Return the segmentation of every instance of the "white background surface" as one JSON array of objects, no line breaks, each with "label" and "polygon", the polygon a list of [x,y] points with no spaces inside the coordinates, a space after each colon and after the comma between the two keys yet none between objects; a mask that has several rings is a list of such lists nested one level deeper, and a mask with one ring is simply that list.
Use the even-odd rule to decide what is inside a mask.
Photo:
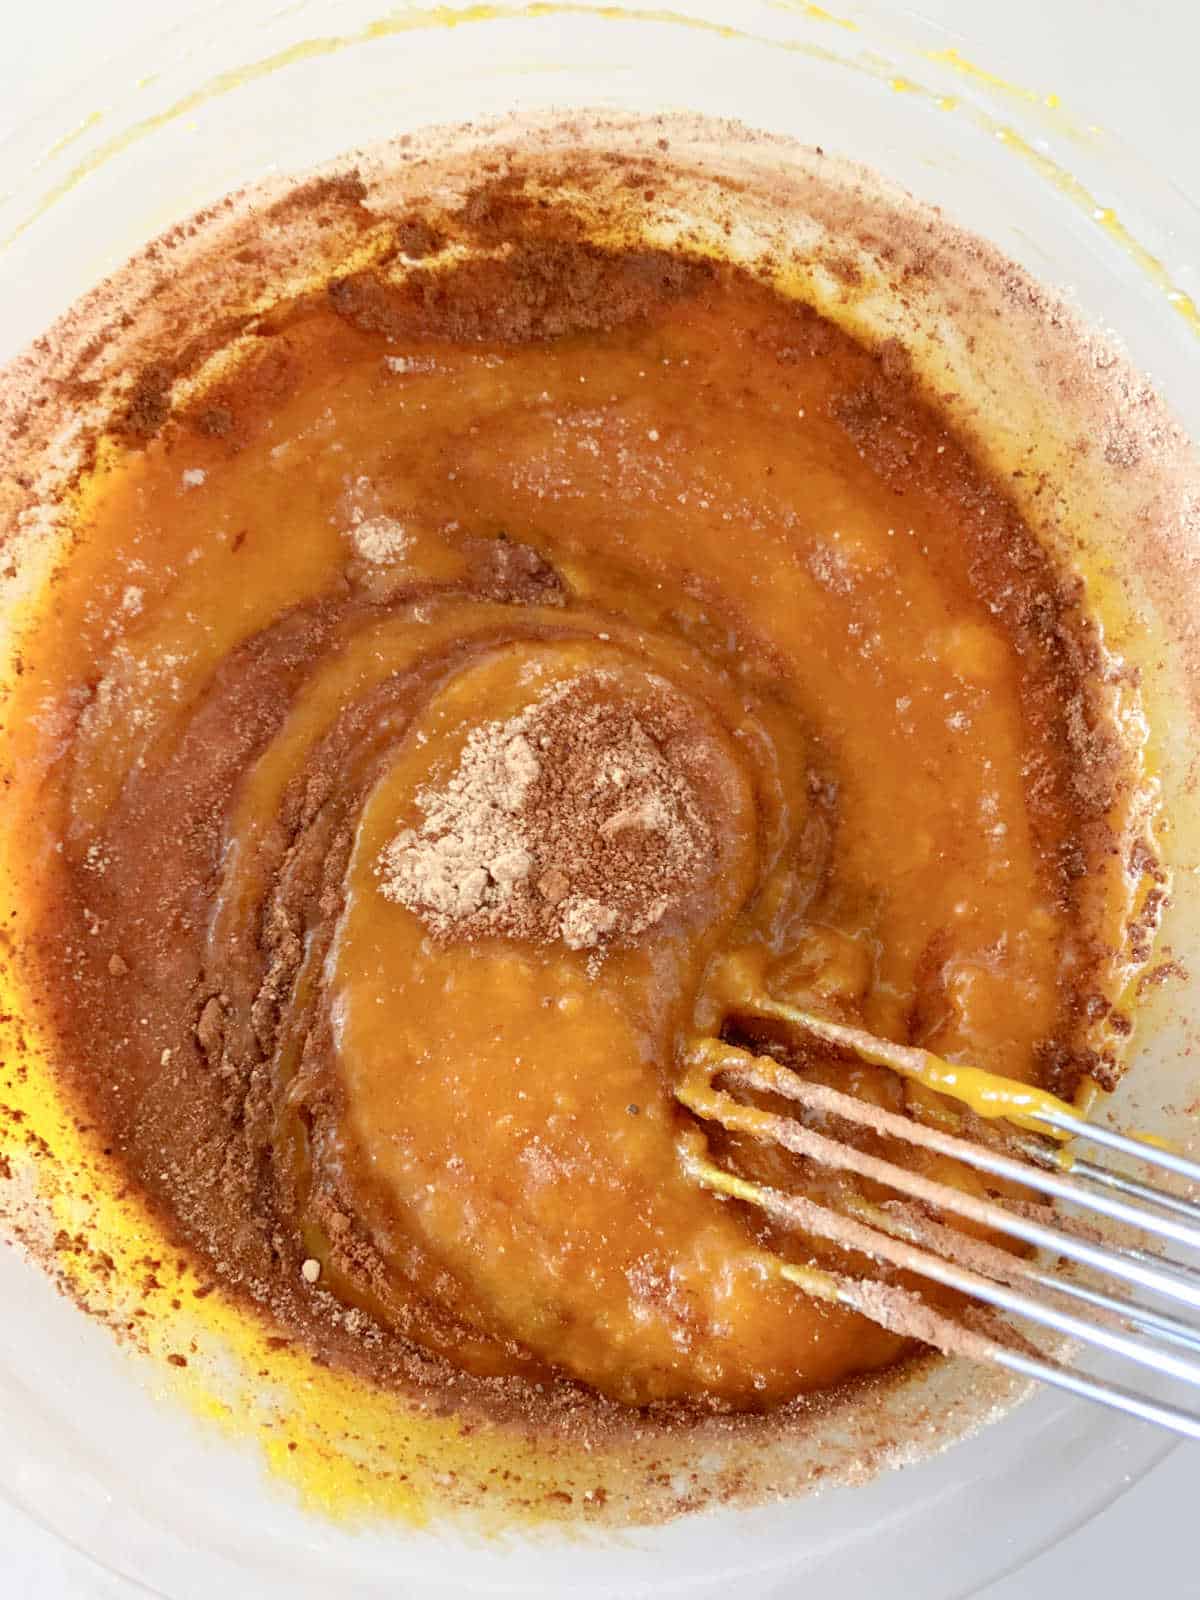
[{"label": "white background surface", "polygon": [[[1053,0],[925,0],[914,6],[897,5],[898,16],[919,16],[945,28],[947,40],[1000,74],[1030,83],[1029,60],[1041,62],[1036,87],[1056,92],[1080,119],[1112,130],[1191,193],[1200,185],[1200,98],[1195,73],[1200,51],[1200,14],[1190,0],[1092,0],[1086,34],[1068,28]],[[1084,1594],[1091,1600],[1159,1600],[1159,1596],[1200,1596],[1200,1568],[1189,1574],[1196,1485],[1200,1480],[1200,1446],[1182,1446],[1106,1511],[1051,1552],[983,1592],[980,1600],[1058,1600]],[[34,0],[18,8],[10,1],[3,8],[3,43],[0,47],[0,138],[51,101],[58,101],[105,57],[122,49],[124,28],[135,22],[152,29],[204,9],[203,0],[100,0]],[[148,1592],[107,1574],[0,1501],[0,1600],[126,1600]],[[853,14],[853,2],[833,9]]]}]

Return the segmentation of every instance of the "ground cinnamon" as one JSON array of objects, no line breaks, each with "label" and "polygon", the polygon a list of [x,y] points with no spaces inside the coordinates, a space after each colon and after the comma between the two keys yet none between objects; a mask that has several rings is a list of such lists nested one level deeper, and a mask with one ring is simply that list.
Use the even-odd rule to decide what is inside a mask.
[{"label": "ground cinnamon", "polygon": [[425,816],[419,827],[402,830],[384,852],[379,866],[382,893],[421,915],[434,933],[447,938],[490,934],[546,941],[559,939],[572,949],[592,949],[603,942],[636,936],[653,926],[682,898],[712,843],[712,830],[681,749],[677,715],[665,696],[652,696],[636,705],[612,696],[606,674],[593,672],[550,686],[523,712],[503,722],[484,723],[467,737],[457,769],[442,789],[425,788],[417,798]]}]

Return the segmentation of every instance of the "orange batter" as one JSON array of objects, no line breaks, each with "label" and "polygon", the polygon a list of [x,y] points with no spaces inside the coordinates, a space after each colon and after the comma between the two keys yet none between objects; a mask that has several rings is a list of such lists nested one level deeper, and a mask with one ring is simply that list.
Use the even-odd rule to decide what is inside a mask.
[{"label": "orange batter", "polygon": [[[628,259],[557,241],[539,278],[533,247],[402,290],[367,273],[272,314],[253,349],[172,416],[150,414],[145,381],[79,502],[79,549],[40,607],[20,686],[26,886],[42,935],[28,958],[77,1091],[138,1184],[213,1270],[323,1352],[387,1380],[436,1386],[455,1374],[586,1388],[631,1404],[676,1400],[754,1410],[895,1361],[902,1342],[847,1312],[814,1303],[770,1271],[767,1247],[806,1262],[822,1251],[695,1186],[681,1156],[697,1125],[672,1097],[695,1039],[721,1034],[787,1051],[803,1069],[885,1103],[936,1114],[935,1096],[755,1015],[755,992],[1070,1095],[1089,1074],[1104,1079],[1137,877],[1112,856],[1134,770],[1095,693],[1104,661],[1074,592],[910,380],[900,352],[864,350],[818,317],[729,270],[650,254]],[[522,716],[549,686],[599,681],[614,704],[666,696],[712,849],[655,922],[575,948],[561,938],[450,935],[381,889],[381,859],[456,769],[474,729]],[[731,1144],[726,1159],[769,1176],[769,1158]]]}]

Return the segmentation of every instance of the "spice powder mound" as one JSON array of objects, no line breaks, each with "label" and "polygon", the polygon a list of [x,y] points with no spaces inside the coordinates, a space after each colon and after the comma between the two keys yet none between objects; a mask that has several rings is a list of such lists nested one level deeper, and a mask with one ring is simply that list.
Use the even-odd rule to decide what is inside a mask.
[{"label": "spice powder mound", "polygon": [[673,724],[665,695],[637,708],[604,699],[611,681],[601,672],[548,688],[521,714],[471,731],[456,770],[442,789],[423,788],[417,797],[425,817],[418,828],[401,831],[383,852],[380,867],[384,895],[416,912],[442,937],[500,934],[523,939],[560,939],[571,949],[590,949],[605,940],[636,936],[655,924],[684,894],[712,845],[711,825],[700,806],[678,717]]}]

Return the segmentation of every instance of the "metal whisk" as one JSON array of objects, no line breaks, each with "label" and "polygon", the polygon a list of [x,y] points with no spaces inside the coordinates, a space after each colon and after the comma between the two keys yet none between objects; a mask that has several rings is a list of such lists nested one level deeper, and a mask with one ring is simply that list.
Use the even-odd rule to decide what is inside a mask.
[{"label": "metal whisk", "polygon": [[[814,1296],[854,1309],[880,1324],[949,1352],[997,1363],[1010,1370],[1200,1440],[1200,1411],[1180,1403],[1200,1382],[1200,1253],[1189,1262],[1165,1253],[1165,1246],[1200,1252],[1200,1204],[1075,1153],[1075,1143],[1087,1143],[1200,1185],[1200,1165],[1166,1149],[1086,1122],[1053,1096],[1015,1084],[983,1116],[1007,1119],[978,1125],[981,1137],[967,1138],[880,1108],[804,1077],[770,1057],[707,1038],[696,1045],[676,1098],[701,1118],[907,1198],[874,1202],[854,1192],[840,1192],[835,1206],[746,1179],[713,1162],[700,1135],[687,1146],[686,1159],[695,1181],[716,1192],[760,1208],[775,1221],[864,1257],[886,1269],[878,1278],[773,1258],[780,1275]],[[935,1086],[952,1085],[965,1072],[931,1055],[763,998],[750,1009]],[[867,1152],[835,1134],[838,1123],[904,1142],[1020,1189],[1029,1199],[971,1193]],[[1173,1381],[1166,1401],[1084,1371],[1078,1346],[1099,1350]],[[1007,1315],[1001,1318],[952,1315],[926,1304],[887,1269],[921,1276]],[[947,1211],[1037,1252],[1023,1256],[938,1220]],[[1024,1319],[1069,1341],[1067,1355],[1051,1357],[1029,1341],[1012,1319]],[[808,1120],[781,1115],[736,1097],[737,1091],[787,1098]]]}]

